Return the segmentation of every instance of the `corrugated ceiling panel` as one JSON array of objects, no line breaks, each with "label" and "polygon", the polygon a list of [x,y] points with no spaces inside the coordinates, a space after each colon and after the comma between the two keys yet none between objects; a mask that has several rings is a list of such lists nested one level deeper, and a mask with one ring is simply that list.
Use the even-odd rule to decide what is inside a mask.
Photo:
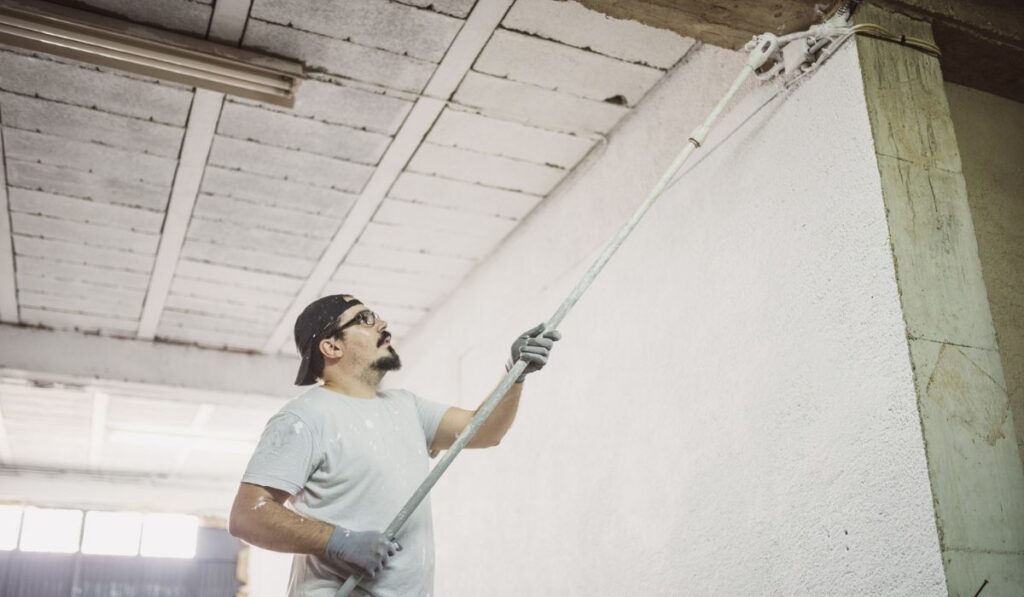
[{"label": "corrugated ceiling panel", "polygon": [[137,326],[176,166],[177,147],[184,132],[180,127],[192,96],[184,89],[82,66],[75,63],[0,51],[4,75],[0,81],[0,108],[4,116],[4,148],[21,320],[29,324],[131,335]]},{"label": "corrugated ceiling panel", "polygon": [[127,206],[162,211],[166,208],[169,195],[168,187],[146,183],[138,180],[115,176],[103,175],[81,170],[75,170],[52,165],[19,161],[14,159],[8,159],[7,164],[8,184],[15,187],[37,190],[106,203],[114,203]]},{"label": "corrugated ceiling panel", "polygon": [[176,160],[134,151],[116,149],[97,143],[79,141],[57,136],[15,129],[5,126],[4,144],[7,158],[11,159],[55,165],[61,167],[87,171],[114,179],[136,180],[157,186],[169,188],[177,165]]},{"label": "corrugated ceiling panel", "polygon": [[315,239],[329,239],[337,227],[337,223],[320,215],[278,207],[262,205],[237,199],[216,195],[202,194],[197,200],[193,213],[194,217],[221,222],[226,222],[241,226],[267,229]]},{"label": "corrugated ceiling panel", "polygon": [[181,127],[185,125],[192,96],[191,90],[174,84],[159,83],[113,72],[71,61],[0,50],[0,70],[4,75],[0,80],[0,90],[48,99],[109,113],[138,118]]},{"label": "corrugated ceiling panel", "polygon": [[375,165],[386,148],[390,138],[386,135],[345,126],[326,123],[306,117],[299,117],[238,103],[228,102],[224,105],[217,133],[234,138],[251,140],[277,147],[288,148],[369,165]]},{"label": "corrugated ceiling panel", "polygon": [[623,102],[634,107],[647,92],[664,74],[662,70],[627,62],[559,43],[505,30],[497,30],[475,63],[473,69],[487,74],[595,100]]},{"label": "corrugated ceiling panel", "polygon": [[387,270],[428,273],[455,279],[460,279],[469,272],[476,263],[473,259],[441,256],[427,253],[404,251],[357,243],[350,252],[346,260],[348,264]]},{"label": "corrugated ceiling panel", "polygon": [[374,246],[411,251],[417,251],[446,256],[473,259],[490,251],[501,239],[492,236],[469,234],[457,234],[423,229],[413,226],[400,226],[369,222],[360,240],[369,246]]},{"label": "corrugated ceiling panel", "polygon": [[183,133],[183,128],[142,119],[125,117],[79,106],[18,95],[11,93],[0,93],[0,105],[3,109],[3,122],[5,126],[48,134],[83,141],[92,141],[113,147],[176,159],[179,152]]},{"label": "corrugated ceiling panel", "polygon": [[445,108],[430,132],[426,140],[434,144],[462,148],[484,153],[556,166],[569,170],[583,158],[595,143],[593,139],[549,131],[474,113]]},{"label": "corrugated ceiling panel", "polygon": [[474,235],[496,237],[503,237],[514,228],[517,220],[470,212],[420,204],[397,199],[386,199],[381,205],[373,220],[379,223],[400,226],[418,227],[428,230],[447,232],[460,235]]},{"label": "corrugated ceiling panel", "polygon": [[240,292],[236,286],[213,281],[180,277],[175,280],[173,291],[188,296],[192,296],[214,300],[220,300],[229,305],[236,305],[240,308],[267,308],[282,310],[286,307],[292,297],[291,293],[280,293],[264,291],[258,291],[250,289],[244,293]]},{"label": "corrugated ceiling panel", "polygon": [[357,197],[349,192],[303,184],[293,181],[245,173],[213,166],[209,166],[206,170],[201,189],[205,193],[241,199],[265,205],[285,208],[333,217],[342,218]]},{"label": "corrugated ceiling panel", "polygon": [[475,4],[475,0],[395,0],[404,4],[432,10],[460,18],[465,18],[469,13]]},{"label": "corrugated ceiling panel", "polygon": [[158,26],[162,28],[203,36],[206,32],[212,12],[212,0],[147,0],[143,2],[136,0],[79,0],[80,4],[133,21]]},{"label": "corrugated ceiling panel", "polygon": [[184,312],[191,312],[227,316],[238,321],[260,323],[270,320],[276,320],[280,315],[280,311],[271,307],[258,304],[249,304],[245,305],[191,295],[170,293],[166,302],[166,308]]},{"label": "corrugated ceiling panel", "polygon": [[264,249],[256,250],[238,247],[232,247],[221,244],[190,238],[182,248],[180,258],[209,262],[214,262],[229,266],[258,271],[304,277],[308,276],[315,264],[314,260],[288,256],[267,254]]},{"label": "corrugated ceiling panel", "polygon": [[408,172],[436,175],[440,177],[464,181],[507,190],[536,195],[546,195],[567,174],[565,169],[532,162],[487,154],[469,150],[426,143],[422,143],[407,167]]},{"label": "corrugated ceiling panel", "polygon": [[243,45],[248,48],[266,51],[304,62],[307,66],[320,71],[398,90],[417,93],[423,89],[436,67],[435,63],[348,42],[342,39],[306,32],[253,18],[247,25]]},{"label": "corrugated ceiling panel", "polygon": [[[240,218],[234,221],[217,221],[195,216],[190,223],[186,243],[192,240],[204,241],[214,245],[220,245],[243,248],[270,254],[277,254],[314,260],[320,256],[326,243],[324,240],[294,235],[288,232],[284,232],[257,227],[251,227]],[[216,262],[216,253],[210,255],[209,260]]]},{"label": "corrugated ceiling panel", "polygon": [[516,219],[524,217],[543,197],[515,192],[466,182],[409,172],[405,172],[399,176],[389,195],[396,198],[443,207]]},{"label": "corrugated ceiling panel", "polygon": [[291,149],[275,147],[254,141],[237,139],[218,135],[214,140],[208,163],[211,165],[269,177],[298,181],[315,186],[320,186],[353,193],[361,191],[373,170],[372,166]]},{"label": "corrugated ceiling panel", "polygon": [[[396,92],[369,86],[356,87],[355,82],[311,73],[312,78],[306,80],[302,83],[294,105],[288,112],[333,124],[339,124],[394,136],[414,104],[411,99],[393,96]],[[283,110],[274,106],[260,105],[265,108],[273,110]]]},{"label": "corrugated ceiling panel", "polygon": [[579,3],[554,0],[517,0],[502,22],[502,27],[553,40],[579,48],[587,48],[595,52],[623,60],[665,69],[672,67],[695,42],[691,39],[682,37],[670,31],[652,28],[633,21],[614,19],[595,11],[589,10]]},{"label": "corrugated ceiling panel", "polygon": [[353,280],[343,278],[330,281],[325,287],[324,294],[355,293],[360,300],[374,308],[385,310],[389,306],[408,306],[426,308],[426,306],[435,304],[437,300],[444,296],[446,291],[439,289],[430,289],[415,287],[404,287],[384,284],[376,281],[365,282],[361,281],[357,283]]},{"label": "corrugated ceiling panel", "polygon": [[629,111],[627,107],[604,102],[580,98],[550,90],[470,71],[466,76],[453,97],[458,103],[480,109],[482,113],[542,128],[571,133],[606,133]]},{"label": "corrugated ceiling panel", "polygon": [[9,206],[12,211],[54,218],[59,218],[73,222],[103,225],[113,228],[153,234],[159,234],[163,221],[163,215],[160,211],[133,208],[129,207],[15,187],[11,187],[8,192]]},{"label": "corrugated ceiling panel", "polygon": [[462,24],[461,20],[435,12],[413,8],[388,0],[347,0],[343,2],[323,2],[319,0],[254,0],[251,17],[280,24],[286,24],[296,29],[345,40],[357,44],[436,63],[440,61]]},{"label": "corrugated ceiling panel", "polygon": [[199,327],[200,323],[183,320],[180,314],[173,316],[165,324],[162,320],[155,334],[159,340],[198,345],[211,348],[218,349],[249,351],[258,351],[266,340],[267,334],[254,335],[248,334],[242,325],[236,330],[228,330],[225,325],[220,329],[210,329]]}]

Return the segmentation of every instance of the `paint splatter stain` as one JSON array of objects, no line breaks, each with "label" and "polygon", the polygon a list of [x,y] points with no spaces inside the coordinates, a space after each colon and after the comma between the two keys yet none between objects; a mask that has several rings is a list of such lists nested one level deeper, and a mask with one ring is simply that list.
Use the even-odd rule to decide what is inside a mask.
[{"label": "paint splatter stain", "polygon": [[371,429],[374,428],[374,425],[372,421],[368,419],[365,419],[364,422],[365,426]]}]

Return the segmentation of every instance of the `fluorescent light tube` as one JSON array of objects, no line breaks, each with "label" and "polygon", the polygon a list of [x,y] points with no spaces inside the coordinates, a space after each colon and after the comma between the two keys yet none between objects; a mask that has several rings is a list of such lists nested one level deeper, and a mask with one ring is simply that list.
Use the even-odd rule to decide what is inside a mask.
[{"label": "fluorescent light tube", "polygon": [[302,64],[265,56],[236,48],[98,16],[88,13],[42,2],[13,0],[0,7],[0,43],[16,47],[58,55],[81,61],[257,100],[286,107],[293,106],[295,93],[303,73]]}]

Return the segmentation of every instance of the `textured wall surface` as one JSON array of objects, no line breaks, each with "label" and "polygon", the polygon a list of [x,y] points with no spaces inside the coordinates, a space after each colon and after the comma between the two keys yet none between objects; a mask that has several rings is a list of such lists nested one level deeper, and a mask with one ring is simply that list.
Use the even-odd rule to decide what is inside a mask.
[{"label": "textured wall surface", "polygon": [[953,84],[945,87],[956,132],[985,281],[1002,360],[1002,364],[1014,420],[1019,451],[1024,461],[1024,297],[1024,190],[1024,135],[1024,104]]},{"label": "textured wall surface", "polygon": [[[439,595],[568,595],[943,594],[945,589],[922,437],[882,198],[855,50],[850,45],[810,81],[746,119],[768,94],[757,88],[735,108],[697,158],[705,158],[658,203],[562,326],[565,335],[549,369],[528,380],[518,421],[499,449],[465,453],[435,490]],[[738,70],[742,56],[701,47],[670,75],[620,128],[600,155],[532,215],[402,347],[407,369],[396,381],[427,396],[473,408],[497,380],[513,335],[551,314],[604,240],[639,202]]]}]

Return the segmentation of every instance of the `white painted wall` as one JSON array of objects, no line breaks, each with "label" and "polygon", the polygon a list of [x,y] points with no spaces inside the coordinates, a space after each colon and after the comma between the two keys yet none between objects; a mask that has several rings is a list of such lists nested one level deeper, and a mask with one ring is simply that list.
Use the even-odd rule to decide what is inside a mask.
[{"label": "white painted wall", "polygon": [[[580,595],[943,594],[945,590],[923,446],[880,189],[855,51],[851,45],[785,101],[774,101],[736,132],[661,200],[562,326],[565,336],[549,369],[530,379],[517,423],[499,449],[464,454],[435,490],[434,507],[438,547],[437,595]],[[637,204],[738,70],[742,56],[703,47],[673,72],[614,134],[602,154],[532,215],[400,348],[408,368],[396,381],[430,397],[473,408],[498,379],[512,337],[552,313],[600,244]],[[713,145],[765,96],[760,89],[740,105],[709,145]]]},{"label": "white painted wall", "polygon": [[1019,452],[1024,462],[1024,303],[1020,298],[1024,293],[1024,192],[1024,169],[1020,168],[1024,160],[1024,104],[947,82],[946,91],[959,147],[981,262],[1014,420]]}]

